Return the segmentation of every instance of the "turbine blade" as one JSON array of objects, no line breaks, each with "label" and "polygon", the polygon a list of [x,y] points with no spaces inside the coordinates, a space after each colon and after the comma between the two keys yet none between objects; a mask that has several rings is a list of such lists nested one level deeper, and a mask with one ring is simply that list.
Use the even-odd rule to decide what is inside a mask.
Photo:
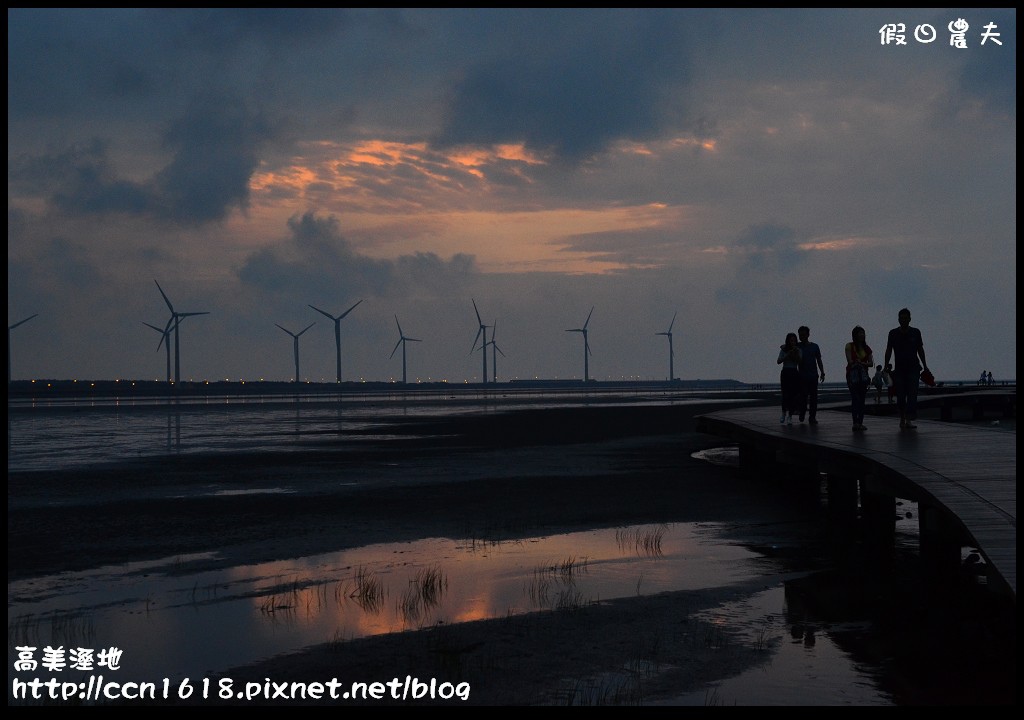
[{"label": "turbine blade", "polygon": [[403,333],[398,320],[397,315],[395,315],[396,325],[398,328],[400,336],[404,335],[403,334]]},{"label": "turbine blade", "polygon": [[296,335],[296,338],[305,332],[309,329],[314,325],[315,325],[315,322],[313,322]]},{"label": "turbine blade", "polygon": [[331,319],[333,321],[336,319],[331,315],[325,311],[310,304],[309,307]]},{"label": "turbine blade", "polygon": [[475,299],[470,299],[472,300],[475,312],[478,319],[478,323],[482,326],[483,325],[482,320],[476,305],[475,303]]},{"label": "turbine blade", "polygon": [[403,338],[407,341],[417,342],[421,342],[422,341],[421,339],[411,338]]},{"label": "turbine blade", "polygon": [[389,356],[390,360],[394,355],[398,348],[403,342],[406,338],[400,338]]},{"label": "turbine blade", "polygon": [[671,333],[677,314],[677,313],[678,312],[674,313],[673,318],[670,324],[668,331],[668,333]]},{"label": "turbine blade", "polygon": [[358,301],[347,310],[343,313],[336,319],[340,320],[346,316],[360,304],[363,300],[362,299]]},{"label": "turbine blade", "polygon": [[276,323],[274,324],[285,332],[293,337],[296,337],[293,333],[282,326]]},{"label": "turbine blade", "polygon": [[585,329],[588,325],[594,309],[594,306],[592,306],[591,310],[583,327]]},{"label": "turbine blade", "polygon": [[172,313],[174,313],[174,309],[168,298],[157,281],[154,280],[165,302]]},{"label": "turbine blade", "polygon": [[13,329],[27,322],[32,319],[38,315],[38,313],[29,317],[14,324],[9,326],[9,329]]},{"label": "turbine blade", "polygon": [[160,350],[168,333],[165,329],[160,328],[144,321],[141,322],[145,325],[161,333],[161,338],[156,349],[158,351]]},{"label": "turbine blade", "polygon": [[482,325],[478,330],[473,343],[470,353],[471,355],[475,351],[477,347],[477,343],[480,338],[480,336],[483,331]]}]

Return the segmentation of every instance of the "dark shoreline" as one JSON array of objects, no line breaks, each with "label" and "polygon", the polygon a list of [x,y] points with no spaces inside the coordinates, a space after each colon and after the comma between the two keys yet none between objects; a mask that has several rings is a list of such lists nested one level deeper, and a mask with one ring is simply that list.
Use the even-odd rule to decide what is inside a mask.
[{"label": "dark shoreline", "polygon": [[[692,452],[721,445],[718,439],[693,432],[694,417],[715,405],[673,405],[660,407],[600,407],[529,409],[483,415],[388,420],[388,433],[406,438],[375,442],[328,439],[300,451],[172,456],[155,460],[137,460],[82,469],[8,472],[8,579],[15,579],[106,564],[131,562],[246,545],[267,560],[275,554],[267,537],[286,538],[311,552],[321,542],[339,545],[338,534],[321,536],[316,528],[343,526],[342,537],[358,543],[413,539],[426,533],[463,534],[482,537],[546,526],[658,519],[686,489],[673,482],[683,467],[705,468],[706,463],[689,458]],[[210,489],[257,489],[286,489],[287,493],[216,495]]]}]

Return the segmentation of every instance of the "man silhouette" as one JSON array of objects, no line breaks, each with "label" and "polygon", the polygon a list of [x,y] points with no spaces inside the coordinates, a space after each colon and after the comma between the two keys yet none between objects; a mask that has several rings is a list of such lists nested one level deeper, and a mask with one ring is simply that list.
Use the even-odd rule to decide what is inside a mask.
[{"label": "man silhouette", "polygon": [[913,429],[917,427],[913,421],[917,418],[916,409],[919,382],[922,371],[928,369],[920,330],[910,326],[911,314],[910,309],[904,308],[898,312],[899,326],[889,331],[884,361],[886,370],[891,370],[890,359],[895,354],[895,367],[892,374],[900,417],[900,428]]},{"label": "man silhouette", "polygon": [[825,375],[820,349],[817,344],[809,341],[810,329],[806,326],[801,326],[798,330],[798,341],[797,345],[801,350],[801,358],[799,366],[800,378],[800,406],[799,419],[803,423],[806,415],[810,425],[817,424],[816,414],[817,410],[819,374],[821,383],[824,381]]}]

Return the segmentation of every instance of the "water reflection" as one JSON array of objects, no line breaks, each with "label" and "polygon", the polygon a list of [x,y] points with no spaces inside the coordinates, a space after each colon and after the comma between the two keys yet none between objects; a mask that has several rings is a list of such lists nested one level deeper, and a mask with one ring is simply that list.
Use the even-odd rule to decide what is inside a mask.
[{"label": "water reflection", "polygon": [[758,573],[755,554],[741,547],[716,542],[714,525],[676,524],[614,528],[506,542],[436,539],[400,544],[375,545],[342,552],[206,572],[188,572],[190,565],[209,556],[172,558],[160,563],[113,567],[9,583],[9,668],[13,667],[15,647],[118,647],[125,653],[118,679],[148,681],[208,674],[314,644],[530,612],[576,607],[617,597],[728,585]]}]

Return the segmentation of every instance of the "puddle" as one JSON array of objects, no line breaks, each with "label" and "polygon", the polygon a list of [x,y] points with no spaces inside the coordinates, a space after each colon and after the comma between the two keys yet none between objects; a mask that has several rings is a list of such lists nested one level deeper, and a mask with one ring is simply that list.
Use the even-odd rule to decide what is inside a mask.
[{"label": "puddle", "polygon": [[[720,542],[715,524],[681,523],[613,528],[503,542],[439,539],[380,545],[284,561],[189,574],[186,567],[195,557],[170,558],[162,562],[120,566],[9,583],[8,590],[9,668],[13,668],[18,646],[35,647],[37,660],[45,647],[101,649],[115,647],[122,651],[118,680],[156,681],[165,678],[202,677],[274,655],[321,643],[585,604],[618,597],[724,586],[764,572],[757,562],[760,557],[746,548]],[[86,673],[68,668],[53,675],[68,681]]]}]

